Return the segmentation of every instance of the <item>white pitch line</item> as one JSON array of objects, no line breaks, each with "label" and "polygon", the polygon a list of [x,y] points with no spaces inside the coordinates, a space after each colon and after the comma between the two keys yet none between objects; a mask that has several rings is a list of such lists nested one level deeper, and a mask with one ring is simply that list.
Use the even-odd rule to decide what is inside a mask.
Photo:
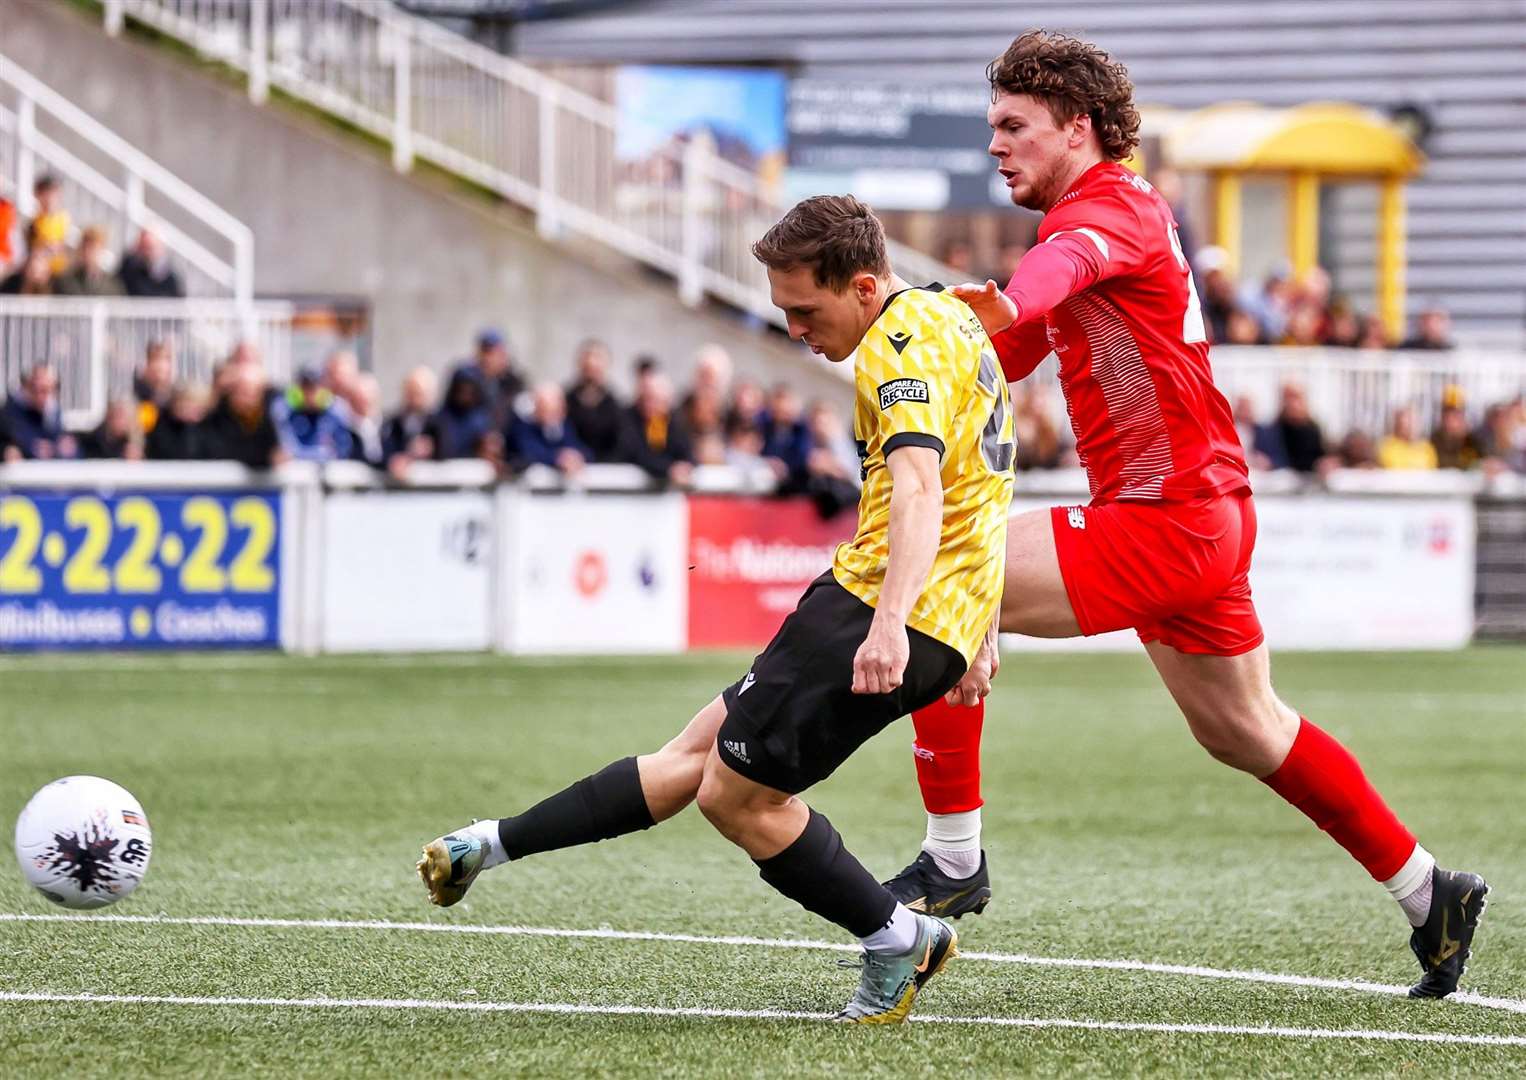
[{"label": "white pitch line", "polygon": [[[676,1018],[831,1021],[832,1013],[817,1012],[532,1002],[464,1002],[423,999],[365,999],[234,997],[25,992],[0,991],[0,1003],[54,1003],[239,1007],[273,1007],[333,1009],[422,1010],[490,1013],[530,1013],[605,1016],[651,1016]],[[926,1024],[1031,1028],[1058,1028],[1116,1032],[1252,1036],[1297,1039],[1330,1039],[1485,1046],[1526,1047],[1526,1036],[1425,1033],[1371,1029],[1330,1029],[1269,1026],[1152,1023],[1059,1018],[916,1015],[910,1020]]]},{"label": "white pitch line", "polygon": [[[823,950],[856,953],[861,949],[857,945],[808,939],[768,938],[737,935],[711,935],[606,929],[558,928],[376,920],[296,919],[214,916],[186,917],[110,914],[60,914],[0,913],[0,922],[94,922],[186,926],[222,926],[260,928],[365,930],[664,942],[787,949]],[[1289,986],[1352,991],[1393,996],[1407,996],[1408,986],[1354,979],[1338,979],[1284,974],[1248,969],[1229,969],[1129,960],[1042,957],[1018,953],[960,951],[960,960],[1061,968],[1128,971]],[[1488,996],[1461,991],[1447,997],[1448,1002],[1526,1014],[1526,1000]]]}]

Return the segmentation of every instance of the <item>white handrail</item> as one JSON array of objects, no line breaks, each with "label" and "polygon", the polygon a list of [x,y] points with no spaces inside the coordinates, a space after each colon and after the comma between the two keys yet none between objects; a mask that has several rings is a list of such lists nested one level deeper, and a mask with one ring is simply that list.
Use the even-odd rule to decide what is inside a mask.
[{"label": "white handrail", "polygon": [[[253,231],[177,176],[0,53],[0,84],[6,85],[34,109],[40,109],[119,164],[133,181],[157,192],[224,239],[231,247],[231,260],[220,259],[160,215],[152,215],[143,208],[142,201],[102,176],[27,123],[13,125],[24,151],[39,151],[57,168],[69,170],[70,176],[108,204],[121,207],[133,225],[155,224],[169,248],[192,262],[198,269],[231,291],[236,300],[247,303],[253,298]],[[31,190],[17,191],[18,200],[24,207]]]},{"label": "white handrail", "polygon": [[[766,276],[750,255],[749,246],[785,209],[758,177],[702,148],[654,155],[660,176],[621,180],[622,163],[614,153],[619,114],[611,105],[383,0],[156,0],[106,0],[105,19],[109,33],[129,16],[248,73],[251,100],[262,101],[266,82],[391,142],[395,167],[405,172],[417,155],[535,211],[541,235],[551,238],[573,232],[672,275],[686,304],[700,303],[706,293],[779,326],[784,320],[770,302]],[[897,243],[889,252],[898,272],[911,281],[958,280],[956,271]]]}]

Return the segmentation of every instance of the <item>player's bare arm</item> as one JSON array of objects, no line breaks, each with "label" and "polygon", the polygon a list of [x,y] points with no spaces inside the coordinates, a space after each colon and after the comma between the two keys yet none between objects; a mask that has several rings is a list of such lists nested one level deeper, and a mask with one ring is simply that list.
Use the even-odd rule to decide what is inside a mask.
[{"label": "player's bare arm", "polygon": [[906,445],[893,451],[887,460],[892,482],[890,506],[889,553],[885,578],[870,631],[854,658],[852,691],[864,694],[885,694],[900,686],[909,654],[906,623],[913,605],[923,591],[937,551],[943,500],[938,451],[928,447]]}]

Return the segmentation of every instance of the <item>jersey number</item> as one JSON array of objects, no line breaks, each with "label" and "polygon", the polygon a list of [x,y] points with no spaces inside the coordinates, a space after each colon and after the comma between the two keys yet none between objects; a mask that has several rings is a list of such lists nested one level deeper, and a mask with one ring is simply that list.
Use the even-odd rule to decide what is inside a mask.
[{"label": "jersey number", "polygon": [[1208,338],[1200,303],[1191,269],[1184,255],[1175,225],[1171,224],[1167,228],[1169,242],[1178,265],[1187,273],[1187,306],[1184,316],[1182,335],[1186,344],[1205,342]]},{"label": "jersey number", "polygon": [[993,394],[995,399],[987,422],[982,432],[980,447],[983,459],[993,472],[1000,473],[1014,470],[1016,450],[1015,440],[1002,438],[1007,425],[1008,409],[1007,398],[1001,381],[996,362],[989,352],[982,352],[978,377],[979,386]]}]

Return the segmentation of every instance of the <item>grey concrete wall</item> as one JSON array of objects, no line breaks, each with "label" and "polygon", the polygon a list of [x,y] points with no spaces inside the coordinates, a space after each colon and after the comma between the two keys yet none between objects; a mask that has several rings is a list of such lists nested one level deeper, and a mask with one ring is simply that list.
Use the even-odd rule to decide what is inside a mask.
[{"label": "grey concrete wall", "polygon": [[0,50],[249,225],[256,237],[256,290],[263,294],[349,294],[372,301],[374,363],[390,404],[402,372],[419,362],[440,368],[467,352],[478,326],[500,326],[509,334],[520,360],[533,371],[560,379],[568,373],[577,341],[595,335],[612,343],[621,379],[636,353],[655,352],[679,378],[686,376],[695,350],[706,341],[720,341],[733,353],[739,371],[767,381],[786,377],[808,395],[826,394],[843,404],[852,398],[847,383],[809,353],[746,327],[725,313],[682,307],[672,286],[617,258],[593,258],[542,241],[521,212],[456,189],[440,177],[396,174],[384,151],[279,103],[253,107],[243,92],[165,49],[132,38],[108,39],[98,23],[56,0],[0,0]]}]

